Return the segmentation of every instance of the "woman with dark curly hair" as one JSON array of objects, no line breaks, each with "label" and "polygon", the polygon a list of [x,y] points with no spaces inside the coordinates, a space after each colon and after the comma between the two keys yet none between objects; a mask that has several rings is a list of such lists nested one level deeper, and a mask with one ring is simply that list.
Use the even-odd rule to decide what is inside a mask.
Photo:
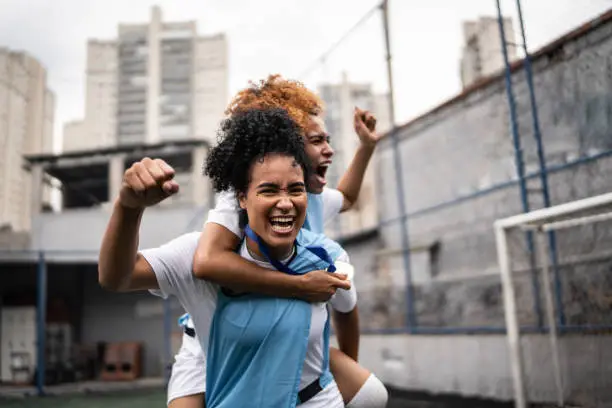
[{"label": "woman with dark curly hair", "polygon": [[[329,368],[329,317],[327,305],[342,313],[349,313],[356,305],[356,288],[338,290],[327,302],[306,302],[296,299],[270,297],[222,287],[208,281],[197,279],[187,267],[166,271],[143,251],[142,256],[151,261],[157,286],[164,296],[176,296],[192,318],[202,350],[207,350],[206,383],[206,404],[207,408],[228,407],[270,407],[339,408],[345,405]],[[348,256],[340,246],[323,235],[303,229],[308,205],[306,181],[311,170],[309,159],[305,153],[302,132],[286,111],[279,109],[239,111],[221,125],[219,143],[209,152],[204,173],[209,176],[216,191],[232,191],[240,207],[246,235],[236,250],[241,257],[262,267],[291,275],[303,275],[314,269],[330,274],[335,271],[335,262],[348,262]]]},{"label": "woman with dark curly hair", "polygon": [[[357,200],[364,174],[380,136],[376,133],[376,118],[369,112],[355,108],[353,123],[359,142],[355,156],[336,189],[326,187],[326,175],[334,154],[324,122],[324,103],[316,94],[297,81],[285,79],[277,75],[270,75],[267,79],[261,80],[242,90],[235,96],[226,111],[227,115],[234,115],[249,109],[280,108],[286,110],[302,131],[306,152],[311,164],[311,172],[307,179],[308,199],[307,217],[303,228],[323,234],[325,224],[342,212],[349,210]],[[232,192],[220,194],[216,209],[210,212],[194,258],[193,271],[197,277],[228,286],[240,288],[253,283],[254,277],[260,277],[256,291],[280,297],[295,297],[310,301],[309,294],[292,285],[287,276],[276,273],[267,273],[257,265],[247,262],[232,252],[243,234],[238,219],[235,200]],[[333,311],[332,316],[339,349],[332,347],[330,351],[330,366],[347,407],[354,408],[381,408],[387,406],[387,392],[381,381],[372,373],[358,364],[359,340],[359,325],[358,310],[355,308],[348,313]],[[329,293],[333,293],[339,287],[337,282],[329,282]],[[196,358],[205,359],[201,352]],[[190,342],[184,335],[184,343]]]},{"label": "woman with dark curly hair", "polygon": [[[139,222],[144,209],[178,192],[178,184],[172,180],[174,171],[161,160],[144,159],[126,171],[123,186],[104,237],[99,266],[100,283],[109,289],[120,290],[154,289],[161,285],[156,276],[177,274],[194,269],[196,276],[238,291],[248,291],[284,298],[299,298],[313,303],[328,300],[337,289],[351,287],[348,282],[327,272],[314,270],[304,275],[294,276],[269,270],[247,260],[233,252],[243,236],[235,195],[229,191],[220,195],[217,207],[210,212],[203,236],[196,232],[184,235],[160,247],[137,252]],[[323,223],[350,207],[357,197],[365,169],[379,138],[374,130],[375,119],[368,113],[355,109],[355,130],[362,142],[351,165],[336,190],[326,187],[325,173],[334,155],[322,119],[323,104],[317,96],[298,82],[271,76],[266,80],[255,84],[239,93],[228,109],[228,114],[235,115],[253,108],[281,108],[287,111],[300,128],[309,162],[310,176],[307,181],[308,203],[305,227],[322,233]],[[340,349],[330,348],[330,365],[347,407],[384,407],[388,397],[383,384],[371,373],[357,364],[359,334],[357,308],[347,313],[334,312],[333,316]],[[180,351],[176,357],[168,390],[168,401],[171,408],[202,407],[206,373],[205,357],[190,319],[184,319],[185,333]],[[211,291],[209,300],[199,306],[214,311],[216,295]],[[199,239],[201,248],[192,265],[192,260]],[[201,283],[202,291],[207,292],[208,286],[202,281],[196,281]],[[321,385],[315,380],[311,385],[316,388]]]},{"label": "woman with dark curly hair", "polygon": [[[290,407],[299,403],[301,407],[344,407],[343,401],[329,369],[329,316],[325,302],[307,303],[299,300],[264,297],[260,295],[231,296],[232,292],[221,290],[211,327],[199,327],[197,301],[191,312],[198,333],[210,332],[208,348],[206,405],[210,408],[223,406]],[[307,201],[306,181],[311,170],[309,160],[305,154],[301,132],[284,110],[267,109],[238,112],[223,124],[220,143],[210,151],[204,173],[209,176],[216,191],[233,191],[241,209],[242,223],[247,234],[238,251],[242,257],[261,266],[291,274],[305,274],[314,268],[335,270],[335,261],[348,262],[348,256],[340,246],[322,235],[302,229],[306,216]],[[338,290],[328,303],[335,309],[344,313],[351,311],[356,303],[356,290],[353,286],[348,290]]]}]

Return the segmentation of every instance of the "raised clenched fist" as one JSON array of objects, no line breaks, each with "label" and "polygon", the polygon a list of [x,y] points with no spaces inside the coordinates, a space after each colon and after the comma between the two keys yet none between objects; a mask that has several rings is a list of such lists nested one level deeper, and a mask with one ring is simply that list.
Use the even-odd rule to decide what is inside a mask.
[{"label": "raised clenched fist", "polygon": [[376,117],[371,112],[355,107],[354,114],[354,129],[359,137],[362,144],[370,146],[375,146],[380,139],[380,135],[376,131]]},{"label": "raised clenched fist", "polygon": [[135,163],[125,171],[119,196],[119,203],[126,208],[140,209],[154,205],[169,197],[177,193],[179,189],[179,185],[173,180],[175,173],[174,169],[161,159],[155,159],[145,158]]}]

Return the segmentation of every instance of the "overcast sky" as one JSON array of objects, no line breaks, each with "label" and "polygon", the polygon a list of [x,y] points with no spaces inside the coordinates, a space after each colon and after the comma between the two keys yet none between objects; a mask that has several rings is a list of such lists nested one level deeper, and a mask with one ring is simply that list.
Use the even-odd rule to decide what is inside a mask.
[{"label": "overcast sky", "polygon": [[[199,34],[227,33],[229,43],[230,94],[244,86],[249,79],[258,79],[276,71],[287,77],[303,79],[309,86],[316,87],[320,81],[335,81],[343,70],[348,72],[349,79],[372,82],[378,90],[386,90],[383,41],[380,14],[376,13],[360,27],[332,54],[325,64],[319,64],[305,76],[300,77],[322,54],[365,14],[377,4],[378,0],[162,0],[0,0],[0,46],[26,51],[41,60],[48,70],[50,87],[57,95],[56,138],[60,136],[63,123],[83,117],[86,46],[88,38],[111,39],[116,37],[118,23],[145,22],[149,20],[151,6],[156,4],[162,7],[164,21],[197,20]],[[390,0],[392,46],[393,50],[397,121],[401,123],[429,109],[460,91],[459,62],[462,43],[461,22],[483,15],[496,15],[495,0]],[[612,0],[522,0],[529,47],[532,51],[612,7]],[[516,17],[515,0],[502,0],[504,14]],[[519,30],[515,17],[515,32]]]}]

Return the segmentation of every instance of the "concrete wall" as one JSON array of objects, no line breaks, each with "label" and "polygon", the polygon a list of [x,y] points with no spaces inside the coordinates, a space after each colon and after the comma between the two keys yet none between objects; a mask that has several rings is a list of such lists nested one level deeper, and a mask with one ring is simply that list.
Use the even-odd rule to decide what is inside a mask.
[{"label": "concrete wall", "polygon": [[[164,348],[165,344],[164,333],[163,300],[146,292],[120,294],[107,291],[98,286],[96,264],[82,265],[53,264],[48,266],[48,290],[47,294],[51,307],[54,300],[61,299],[68,308],[70,321],[73,328],[73,342],[78,343],[93,344],[103,342],[134,341],[143,343],[143,376],[163,376]],[[36,270],[34,264],[0,264],[0,305],[10,305],[17,302],[35,306],[36,298]],[[173,345],[173,355],[177,350],[182,335],[176,323],[178,317],[184,312],[176,301],[171,301],[171,325]],[[48,316],[52,318],[53,312],[48,308]]]},{"label": "concrete wall", "polygon": [[[164,348],[165,344],[164,333],[163,300],[146,292],[124,293],[115,293],[106,291],[99,286],[96,273],[90,273],[85,277],[83,286],[84,300],[82,314],[81,340],[86,343],[91,342],[109,342],[134,341],[143,343],[143,376],[162,376],[164,363]],[[181,334],[177,325],[177,317],[184,312],[176,302],[172,302],[172,310],[171,327],[175,340],[180,338]]]},{"label": "concrete wall", "polygon": [[[458,97],[399,129],[399,136],[411,253],[412,293],[415,316],[419,329],[454,331],[505,327],[492,224],[495,220],[522,212],[504,81],[502,77]],[[553,205],[612,191],[612,93],[612,22],[608,22],[539,56],[533,63],[535,89],[549,174],[550,195]],[[364,336],[362,358],[390,383],[412,389],[489,396],[510,397],[510,382],[504,336],[452,336],[436,337],[408,336]],[[391,139],[387,138],[379,149],[377,160],[380,218],[379,236],[348,250],[355,258],[363,259],[367,247],[369,262],[357,265],[361,320],[364,330],[400,330],[406,326],[406,283],[401,250],[401,225]],[[612,325],[612,311],[611,238],[612,222],[558,233],[562,302],[568,325]],[[606,384],[609,368],[600,362],[606,351],[583,333],[574,339],[564,336],[568,393],[588,392],[589,386]],[[513,74],[520,136],[527,173],[537,172],[537,152],[533,136],[528,92],[522,69]],[[540,399],[552,398],[552,376],[539,362],[549,362],[545,339],[526,340],[526,357],[535,380],[528,384],[530,394]],[[538,322],[530,273],[515,274],[520,324],[534,327]],[[515,269],[527,266],[524,234],[509,237]],[[530,208],[542,208],[539,177],[531,177],[528,182]],[[382,354],[403,356],[401,365]],[[359,285],[362,274],[365,285]]]},{"label": "concrete wall", "polygon": [[[401,128],[399,136],[410,241],[414,250],[412,263],[417,314],[426,326],[444,326],[503,325],[499,295],[499,280],[495,278],[470,279],[466,277],[497,273],[497,264],[492,229],[493,220],[522,212],[516,173],[507,101],[502,77],[489,84],[462,96]],[[533,64],[534,78],[547,164],[551,170],[549,185],[552,205],[612,191],[612,129],[609,113],[612,109],[612,97],[608,90],[612,88],[612,23],[608,23],[536,59]],[[398,204],[391,140],[387,138],[379,150],[378,165],[381,215],[383,223],[378,246],[387,251],[399,248],[401,244]],[[530,106],[523,71],[519,70],[513,76],[521,141],[524,149],[527,172],[537,170],[537,156],[531,125]],[[609,241],[600,225],[597,234],[592,228],[560,237],[559,250],[562,257],[572,255],[596,255],[605,249]],[[395,276],[393,291],[403,279],[402,259],[398,253],[379,257],[378,274]],[[531,209],[542,208],[541,194],[531,192],[529,198]],[[522,263],[527,252],[517,244],[514,256]],[[534,191],[540,187],[538,177],[529,179],[528,187]],[[601,278],[598,284],[612,290],[612,280]],[[421,262],[416,248],[420,248],[428,262]]]},{"label": "concrete wall", "polygon": [[[34,219],[31,249],[49,251],[47,256],[55,259],[96,262],[100,245],[111,211],[110,204],[100,207],[67,210],[61,213],[41,213]],[[146,248],[160,245],[182,234],[200,229],[207,214],[206,208],[189,205],[175,205],[167,207],[161,206],[146,209],[141,225],[140,248]]]},{"label": "concrete wall", "polygon": [[[368,335],[361,338],[360,363],[375,373],[384,382],[395,387],[414,390],[426,390],[435,394],[456,394],[506,400],[514,398],[506,338],[498,335],[484,336],[455,335],[447,336]],[[612,367],[606,363],[612,356],[612,335],[586,336],[565,336],[560,343],[562,377],[566,386],[565,399],[581,406],[601,406],[612,399]],[[529,335],[523,337],[522,344],[526,363],[524,367],[529,402],[556,401],[556,391],[552,367],[552,356],[547,335]]]},{"label": "concrete wall", "polygon": [[[118,294],[103,290],[98,284],[96,268],[100,243],[110,215],[110,206],[103,207],[67,210],[61,213],[41,213],[35,219],[31,247],[35,250],[45,250],[45,257],[48,261],[73,263],[90,262],[89,267],[81,270],[79,287],[73,287],[71,296],[82,294],[82,303],[74,308],[81,312],[74,320],[78,340],[85,343],[135,341],[143,343],[143,376],[163,376],[164,341],[163,324],[163,300],[145,292]],[[147,209],[143,218],[140,237],[140,248],[158,246],[184,233],[200,229],[207,213],[206,208],[175,204]],[[184,312],[177,302],[173,301],[171,322],[173,347],[175,353],[180,343],[180,333],[176,323],[178,316]],[[51,295],[53,285],[59,281],[63,270],[72,266],[64,264],[60,270],[49,271],[49,290]],[[3,256],[15,259],[19,253],[0,253],[0,260]],[[36,253],[25,254],[21,257],[32,260],[36,259]]]}]

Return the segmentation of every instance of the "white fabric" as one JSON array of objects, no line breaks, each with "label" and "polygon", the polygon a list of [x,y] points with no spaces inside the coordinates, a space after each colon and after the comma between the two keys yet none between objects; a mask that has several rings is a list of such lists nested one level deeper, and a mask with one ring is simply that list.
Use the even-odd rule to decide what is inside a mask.
[{"label": "white fabric", "polygon": [[324,224],[326,224],[340,213],[344,202],[344,197],[342,193],[338,190],[330,188],[324,188],[323,192],[321,193],[322,197],[323,205],[323,220]]},{"label": "white fabric", "polygon": [[141,251],[143,256],[151,266],[157,278],[161,297],[176,296],[183,307],[190,315],[197,333],[200,333],[200,343],[205,345],[202,349],[206,349],[208,336],[202,336],[202,333],[209,333],[211,322],[216,308],[218,285],[204,280],[196,279],[192,273],[193,258],[196,251],[200,234],[199,232],[192,232],[181,236],[159,247]]},{"label": "white fabric", "polygon": [[[223,226],[242,239],[244,234],[239,225],[239,216],[238,214],[239,208],[235,193],[232,190],[219,193],[215,208],[209,211],[206,223],[215,223]],[[328,223],[333,218],[340,213],[344,200],[343,194],[338,190],[329,188],[325,188],[321,194],[323,203],[323,217],[324,223]]]},{"label": "white fabric", "polygon": [[192,395],[204,393],[206,388],[206,360],[205,355],[202,351],[198,338],[183,334],[182,344],[180,349],[175,357],[175,361],[172,367],[172,371],[168,386],[167,399],[168,404],[175,399]]},{"label": "white fabric", "polygon": [[[173,392],[177,395],[192,395],[194,389],[204,392],[205,386],[198,376],[200,368],[191,365],[191,360],[205,368],[205,354],[208,344],[208,335],[216,306],[218,286],[207,281],[196,279],[192,273],[192,263],[201,233],[193,232],[179,237],[157,248],[141,251],[142,255],[151,266],[156,276],[160,289],[157,293],[160,297],[176,296],[183,307],[190,315],[198,337],[200,349],[196,351],[193,347],[181,347],[175,363],[183,366],[177,369],[183,380],[177,382]],[[320,376],[323,358],[323,330],[327,315],[326,303],[312,303],[312,314],[309,341],[300,384],[300,390]],[[354,283],[349,290],[338,290],[329,303],[336,310],[346,313],[355,307],[357,297]],[[341,395],[333,393],[329,387],[300,407],[304,408],[333,406],[333,400]],[[266,268],[274,268],[269,263],[252,259],[246,247],[245,240],[240,252],[245,259],[253,261]],[[344,252],[336,260],[349,263],[348,255]],[[182,369],[195,371],[194,375],[187,375]]]},{"label": "white fabric", "polygon": [[309,400],[304,403],[297,405],[298,408],[344,408],[344,405],[342,397],[335,381],[333,381],[315,396]]},{"label": "white fabric", "polygon": [[384,408],[387,406],[388,398],[388,392],[384,384],[373,374],[370,375],[366,381],[356,394],[346,406],[348,408]]},{"label": "white fabric", "polygon": [[[312,312],[311,315],[311,323],[308,344],[301,376],[299,390],[303,389],[321,376],[322,372],[323,356],[323,334],[324,328],[328,315],[327,303],[311,303]],[[335,407],[338,401],[340,402],[339,408],[343,406],[342,398],[334,381],[310,400],[305,403],[300,405],[301,408],[328,407]],[[332,308],[345,313],[353,309],[356,304],[356,291],[353,284],[350,290],[338,290],[332,297],[329,302]],[[250,254],[246,246],[246,241],[244,241],[240,251],[242,257],[246,259],[254,262],[263,267],[273,269],[272,265],[266,262],[254,259]],[[349,263],[349,258],[345,251],[337,259],[337,260]]]},{"label": "white fabric", "polygon": [[211,210],[209,210],[207,219],[205,225],[209,223],[215,223],[223,226],[239,237],[241,238],[245,235],[239,225],[239,206],[235,194],[232,189],[228,191],[225,191],[218,194],[217,202],[215,208]]}]

